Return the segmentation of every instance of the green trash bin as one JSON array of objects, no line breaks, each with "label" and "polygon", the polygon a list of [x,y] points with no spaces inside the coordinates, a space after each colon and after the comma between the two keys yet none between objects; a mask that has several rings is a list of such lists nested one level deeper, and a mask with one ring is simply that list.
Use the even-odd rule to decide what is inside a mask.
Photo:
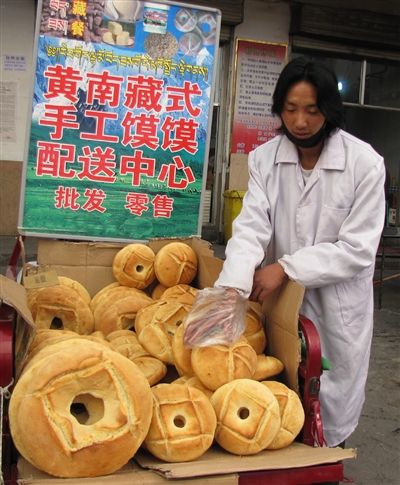
[{"label": "green trash bin", "polygon": [[234,220],[240,212],[242,207],[242,203],[245,191],[231,190],[226,190],[223,195],[224,197],[224,239],[226,244],[232,235],[232,224]]}]

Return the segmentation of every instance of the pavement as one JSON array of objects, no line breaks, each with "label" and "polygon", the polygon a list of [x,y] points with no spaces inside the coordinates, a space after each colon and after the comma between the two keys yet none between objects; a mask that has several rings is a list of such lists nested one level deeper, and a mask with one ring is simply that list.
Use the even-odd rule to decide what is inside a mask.
[{"label": "pavement", "polygon": [[[400,270],[396,263],[392,266],[386,262],[383,276],[386,278],[382,287],[382,295],[381,308],[379,308],[379,285],[375,285],[375,295],[374,332],[369,373],[366,390],[366,399],[359,425],[353,434],[346,442],[346,447],[357,449],[357,459],[345,461],[345,476],[348,480],[357,485],[400,485],[400,344],[400,278],[396,276]],[[15,236],[0,236],[0,271],[4,275],[15,241]],[[36,261],[37,240],[33,238],[26,238],[25,243],[26,261]],[[224,245],[218,244],[212,244],[217,257],[224,258]],[[379,278],[379,272],[377,268],[375,279]],[[376,266],[379,267],[379,259]]]}]

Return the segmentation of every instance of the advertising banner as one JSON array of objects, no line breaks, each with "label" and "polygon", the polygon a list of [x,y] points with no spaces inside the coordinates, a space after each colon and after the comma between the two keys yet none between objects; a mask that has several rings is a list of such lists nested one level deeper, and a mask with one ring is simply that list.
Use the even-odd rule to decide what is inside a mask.
[{"label": "advertising banner", "polygon": [[286,63],[287,55],[287,44],[276,44],[252,40],[236,39],[234,104],[232,130],[231,153],[247,154],[256,147],[264,143],[276,135],[276,130],[279,126],[279,120],[271,115],[272,97],[276,82],[283,67]]},{"label": "advertising banner", "polygon": [[220,28],[220,12],[215,9],[171,2],[147,2],[131,0],[44,0],[39,2],[36,42],[37,59],[33,88],[32,115],[23,178],[19,225],[21,234],[100,240],[145,240],[157,237],[179,237],[199,234],[201,226],[201,207],[208,152],[216,62]]}]

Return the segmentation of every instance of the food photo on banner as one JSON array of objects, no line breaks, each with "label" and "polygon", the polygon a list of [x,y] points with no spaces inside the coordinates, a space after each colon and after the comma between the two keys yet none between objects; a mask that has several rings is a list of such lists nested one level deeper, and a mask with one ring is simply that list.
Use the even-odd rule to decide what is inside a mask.
[{"label": "food photo on banner", "polygon": [[160,237],[185,237],[199,234],[202,195],[205,179],[211,124],[212,101],[221,17],[220,10],[183,4],[116,0],[101,2],[94,0],[43,0],[38,6],[36,37],[36,68],[33,81],[32,110],[23,174],[19,222],[19,233],[29,235],[100,240],[144,240]]}]

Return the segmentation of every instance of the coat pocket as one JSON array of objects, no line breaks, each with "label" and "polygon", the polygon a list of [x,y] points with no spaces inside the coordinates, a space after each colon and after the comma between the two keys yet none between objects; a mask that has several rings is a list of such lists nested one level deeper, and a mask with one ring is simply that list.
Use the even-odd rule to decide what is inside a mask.
[{"label": "coat pocket", "polygon": [[373,312],[373,295],[372,276],[367,276],[361,277],[357,277],[337,284],[335,286],[341,313],[344,325],[349,326],[354,322],[359,321],[363,321],[365,317]]},{"label": "coat pocket", "polygon": [[336,208],[323,205],[321,210],[317,228],[315,243],[328,242],[336,242],[338,239],[339,232],[342,225],[346,218],[349,214],[351,209],[349,208]]}]

